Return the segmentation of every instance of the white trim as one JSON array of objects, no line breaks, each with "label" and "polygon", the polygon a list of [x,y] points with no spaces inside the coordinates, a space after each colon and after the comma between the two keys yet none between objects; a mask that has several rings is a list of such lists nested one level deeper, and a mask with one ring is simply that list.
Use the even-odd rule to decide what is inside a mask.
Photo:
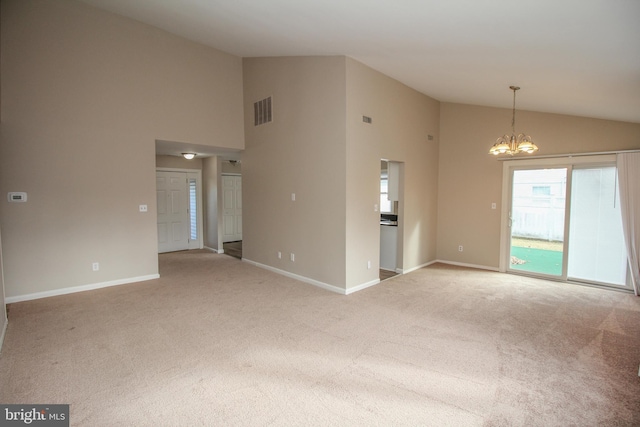
[{"label": "white trim", "polygon": [[412,272],[423,268],[429,266],[438,262],[442,262],[443,261],[434,260],[429,262],[413,267],[406,270],[400,269],[396,269],[397,274],[407,274]]},{"label": "white trim", "polygon": [[362,290],[376,285],[382,282],[380,280],[379,278],[373,280],[354,287],[348,288],[343,294],[348,295]]},{"label": "white trim", "polygon": [[202,170],[198,168],[191,169],[187,168],[181,168],[161,167],[156,167],[156,171],[176,172],[193,173],[198,172],[202,172]]},{"label": "white trim", "polygon": [[3,344],[7,329],[8,323],[8,319],[5,318],[4,320],[4,324],[2,330],[0,334],[0,352],[1,354]]},{"label": "white trim", "polygon": [[56,296],[80,292],[127,284],[151,280],[160,278],[159,274],[152,274],[150,275],[121,279],[105,282],[91,284],[65,288],[16,296],[6,298],[6,302],[7,304]]},{"label": "white trim", "polygon": [[224,253],[224,250],[222,249],[218,250],[207,246],[203,246],[203,250],[204,249],[211,251],[215,253],[220,253],[218,254]]},{"label": "white trim", "polygon": [[613,155],[624,153],[629,153],[640,152],[640,149],[628,149],[630,150],[607,151],[597,152],[575,153],[562,154],[546,155],[539,155],[528,157],[503,157],[496,159],[499,161],[511,161],[543,159],[564,158],[590,156]]},{"label": "white trim", "polygon": [[466,263],[462,263],[450,261],[440,260],[438,260],[434,262],[441,263],[451,265],[478,269],[492,271],[499,272],[500,270],[498,268],[487,266],[472,264]]},{"label": "white trim", "polygon": [[287,277],[289,277],[330,291],[344,295],[347,295],[348,290],[347,290],[331,285],[312,279],[292,273],[273,267],[243,258],[242,261],[248,263],[257,267],[265,269]]},{"label": "white trim", "polygon": [[582,165],[605,164],[615,163],[616,159],[615,155],[597,155],[593,154],[582,158],[567,156],[558,156],[543,158],[532,157],[517,160],[513,159],[505,159],[504,161],[503,168],[519,169],[528,168],[534,169],[539,168],[544,168],[545,166],[564,167],[567,165]]}]

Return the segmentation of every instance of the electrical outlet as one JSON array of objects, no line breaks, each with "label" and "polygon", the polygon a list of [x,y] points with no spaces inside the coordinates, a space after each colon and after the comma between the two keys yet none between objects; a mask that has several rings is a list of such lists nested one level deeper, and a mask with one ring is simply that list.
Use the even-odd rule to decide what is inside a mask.
[{"label": "electrical outlet", "polygon": [[369,259],[367,262],[367,268],[370,269],[371,269],[371,262]]},{"label": "electrical outlet", "polygon": [[291,201],[296,201],[296,195],[295,193],[291,193]]},{"label": "electrical outlet", "polygon": [[282,258],[282,254],[281,251],[278,251],[277,254],[278,259],[281,259]]},{"label": "electrical outlet", "polygon": [[295,262],[295,255],[296,254],[292,253],[290,255],[290,260],[293,262]]},{"label": "electrical outlet", "polygon": [[459,245],[458,247],[458,251],[461,252],[463,252],[463,245]]},{"label": "electrical outlet", "polygon": [[142,212],[147,212],[148,210],[148,206],[146,204],[143,204],[139,205],[139,211]]},{"label": "electrical outlet", "polygon": [[92,270],[95,271],[99,271],[99,264],[98,262],[94,262],[92,265]]},{"label": "electrical outlet", "polygon": [[497,205],[494,201],[491,205],[491,209],[494,210],[497,208]]}]

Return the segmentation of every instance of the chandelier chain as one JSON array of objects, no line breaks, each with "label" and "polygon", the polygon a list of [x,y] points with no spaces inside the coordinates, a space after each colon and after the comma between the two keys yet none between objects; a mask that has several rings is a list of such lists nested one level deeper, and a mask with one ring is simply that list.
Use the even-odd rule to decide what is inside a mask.
[{"label": "chandelier chain", "polygon": [[516,112],[515,108],[516,102],[516,93],[517,89],[512,86],[511,88],[513,89],[513,99],[512,118],[512,133],[515,134],[515,116]]}]

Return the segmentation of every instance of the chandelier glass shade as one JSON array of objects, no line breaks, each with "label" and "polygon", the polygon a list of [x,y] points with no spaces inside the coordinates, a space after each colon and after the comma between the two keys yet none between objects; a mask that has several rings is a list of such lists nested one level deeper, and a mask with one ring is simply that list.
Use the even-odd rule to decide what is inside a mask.
[{"label": "chandelier glass shade", "polygon": [[515,131],[515,103],[516,91],[520,89],[518,86],[510,86],[510,89],[513,90],[514,96],[513,100],[512,121],[512,133],[510,136],[506,134],[499,138],[489,151],[489,154],[495,155],[499,155],[503,154],[512,155],[520,153],[524,153],[531,154],[538,150],[538,148],[533,142],[530,136],[521,133],[516,136]]}]

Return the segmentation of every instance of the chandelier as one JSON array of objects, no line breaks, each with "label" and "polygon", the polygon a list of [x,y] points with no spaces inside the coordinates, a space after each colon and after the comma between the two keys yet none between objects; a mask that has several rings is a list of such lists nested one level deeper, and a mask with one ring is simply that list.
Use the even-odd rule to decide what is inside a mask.
[{"label": "chandelier", "polygon": [[520,87],[514,86],[510,86],[510,89],[513,90],[513,103],[512,126],[512,133],[510,136],[506,134],[497,139],[496,143],[490,149],[489,153],[494,155],[505,154],[513,155],[519,153],[524,153],[531,154],[538,150],[538,148],[532,141],[531,137],[522,133],[515,136],[515,107],[516,91],[520,89]]}]

